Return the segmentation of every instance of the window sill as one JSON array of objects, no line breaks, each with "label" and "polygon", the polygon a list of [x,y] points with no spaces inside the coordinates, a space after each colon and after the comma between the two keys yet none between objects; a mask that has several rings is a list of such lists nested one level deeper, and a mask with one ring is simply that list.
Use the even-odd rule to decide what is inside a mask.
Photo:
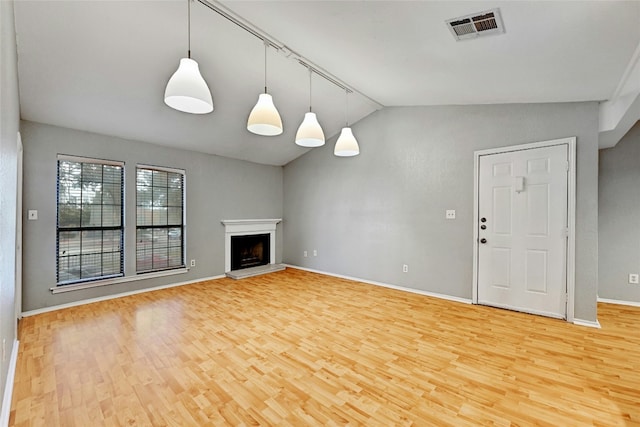
[{"label": "window sill", "polygon": [[187,273],[190,269],[186,268],[181,268],[172,270],[150,273],[138,274],[134,276],[121,277],[112,279],[99,280],[95,281],[69,285],[62,285],[50,288],[50,291],[54,294],[62,293],[79,290],[93,288],[103,286],[150,279]]}]

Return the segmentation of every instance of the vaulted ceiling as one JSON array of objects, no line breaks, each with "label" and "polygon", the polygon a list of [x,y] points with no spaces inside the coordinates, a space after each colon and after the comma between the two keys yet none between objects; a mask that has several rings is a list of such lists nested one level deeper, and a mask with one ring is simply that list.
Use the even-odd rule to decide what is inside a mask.
[{"label": "vaulted ceiling", "polygon": [[[309,106],[308,71],[295,60],[297,53],[366,96],[349,94],[347,119],[352,123],[385,106],[552,102],[597,101],[615,102],[625,84],[633,89],[640,42],[640,1],[625,1],[235,1],[195,0],[191,5],[191,51],[212,91],[216,110],[208,115],[192,115],[172,110],[163,103],[164,87],[187,50],[187,1],[17,1],[15,9],[22,119],[30,120],[266,164],[284,165],[309,150],[294,145],[295,132]],[[246,119],[264,85],[264,46],[258,38],[204,6],[209,1],[286,48],[268,52],[268,87],[283,118],[285,133],[276,137],[260,137],[246,131]],[[313,107],[328,137],[336,135],[345,122],[345,91],[316,75],[313,80]],[[504,34],[456,42],[444,22],[449,19],[499,6],[506,30]]]}]

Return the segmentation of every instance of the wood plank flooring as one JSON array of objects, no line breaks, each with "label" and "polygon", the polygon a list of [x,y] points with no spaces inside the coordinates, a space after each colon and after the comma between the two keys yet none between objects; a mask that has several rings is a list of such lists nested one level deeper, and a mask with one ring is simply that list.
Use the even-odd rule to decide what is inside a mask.
[{"label": "wood plank flooring", "polygon": [[470,426],[474,425],[625,426],[640,425],[640,308],[599,304],[600,330],[572,325],[566,322],[480,306],[472,306],[290,269],[244,280],[221,279],[56,311],[22,319],[19,332],[20,348],[10,419],[10,426],[170,426],[265,425]]}]

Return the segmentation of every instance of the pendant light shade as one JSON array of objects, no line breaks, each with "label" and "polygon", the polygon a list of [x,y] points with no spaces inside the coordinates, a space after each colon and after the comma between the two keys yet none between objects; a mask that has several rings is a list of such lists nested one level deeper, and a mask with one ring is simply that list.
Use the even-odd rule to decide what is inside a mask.
[{"label": "pendant light shade", "polygon": [[334,155],[341,157],[348,157],[355,156],[359,154],[359,146],[357,141],[354,136],[350,127],[343,127],[334,149]]},{"label": "pendant light shade", "polygon": [[312,71],[309,67],[309,112],[305,113],[303,121],[299,127],[296,134],[295,143],[300,146],[305,147],[318,147],[325,144],[325,138],[324,133],[317,119],[316,114],[312,112]]},{"label": "pendant light shade", "polygon": [[188,58],[182,58],[178,68],[167,83],[164,98],[164,102],[169,106],[179,111],[195,114],[203,114],[212,112],[214,108],[211,93],[206,82],[200,73],[198,63],[192,59]]},{"label": "pendant light shade", "polygon": [[264,50],[264,75],[265,89],[264,93],[260,94],[257,102],[251,111],[247,123],[247,130],[253,133],[264,136],[274,136],[282,134],[283,130],[282,120],[278,111],[275,106],[271,95],[267,93],[267,51],[269,44],[265,39]]},{"label": "pendant light shade", "polygon": [[187,0],[188,12],[188,56],[180,60],[179,67],[169,80],[165,89],[164,100],[165,104],[179,111],[195,114],[205,114],[213,111],[213,102],[210,90],[206,82],[200,73],[198,63],[191,59],[191,15],[190,8],[191,0]]},{"label": "pendant light shade", "polygon": [[324,133],[318,121],[315,113],[311,112],[307,112],[302,123],[298,129],[296,136],[295,143],[300,146],[307,147],[318,147],[324,145],[325,141]]},{"label": "pendant light shade", "polygon": [[252,133],[265,136],[273,136],[282,134],[283,128],[281,118],[273,102],[272,96],[266,92],[259,95],[258,101],[250,113],[247,124],[247,129]]},{"label": "pendant light shade", "polygon": [[341,157],[351,157],[359,154],[359,145],[353,134],[348,122],[348,98],[349,90],[345,87],[345,120],[346,124],[343,128],[334,148],[334,155]]}]

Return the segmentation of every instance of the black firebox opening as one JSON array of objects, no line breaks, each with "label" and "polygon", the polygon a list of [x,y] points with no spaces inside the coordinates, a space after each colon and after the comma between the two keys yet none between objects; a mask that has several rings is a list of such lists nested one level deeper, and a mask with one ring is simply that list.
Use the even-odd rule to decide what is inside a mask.
[{"label": "black firebox opening", "polygon": [[231,236],[231,270],[236,270],[269,264],[270,260],[270,234],[258,234],[260,235]]}]

